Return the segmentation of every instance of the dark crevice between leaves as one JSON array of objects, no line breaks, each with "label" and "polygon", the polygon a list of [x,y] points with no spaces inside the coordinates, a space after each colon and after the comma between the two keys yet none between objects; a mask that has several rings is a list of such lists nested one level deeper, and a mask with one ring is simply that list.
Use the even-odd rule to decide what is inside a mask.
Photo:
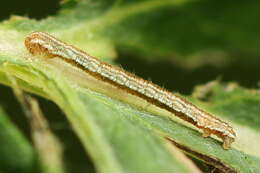
[{"label": "dark crevice between leaves", "polygon": [[204,155],[195,151],[188,147],[180,144],[176,142],[172,139],[168,137],[165,137],[165,139],[169,141],[174,145],[188,154],[201,160],[202,160],[215,168],[216,168],[220,171],[224,172],[225,173],[238,173],[237,171],[225,164],[219,160],[215,158],[210,157],[206,155]]},{"label": "dark crevice between leaves", "polygon": [[118,65],[119,64],[128,71],[132,72],[141,77],[145,79],[150,79],[155,83],[166,88],[171,91],[175,91],[184,94],[188,95],[192,93],[192,91],[196,85],[203,84],[213,80],[220,79],[220,81],[227,82],[234,81],[243,86],[249,88],[256,88],[259,81],[260,67],[260,60],[253,58],[245,58],[245,54],[242,58],[238,56],[228,63],[222,66],[204,65],[198,68],[190,69],[184,68],[170,61],[150,62],[146,61],[144,58],[131,54],[126,54],[120,51],[117,61]]},{"label": "dark crevice between leaves", "polygon": [[[63,114],[61,110],[53,103],[36,95],[32,95],[38,100],[46,119],[47,119],[50,124],[50,128],[59,139],[64,147],[64,159],[66,168],[66,172],[73,172],[73,170],[77,170],[78,173],[85,172],[86,169],[90,172],[95,172],[95,168],[93,163],[91,159],[85,154],[84,148],[78,138],[72,130],[66,118]],[[0,104],[4,109],[9,117],[14,123],[22,132],[27,138],[27,139],[31,141],[30,136],[30,127],[27,119],[23,114],[19,104],[15,98],[13,94],[11,89],[0,84],[0,96],[1,94]]]},{"label": "dark crevice between leaves", "polygon": [[210,170],[210,173],[226,173],[222,171],[214,167],[215,166],[208,165],[208,169]]},{"label": "dark crevice between leaves", "polygon": [[23,131],[22,132],[27,138],[27,139],[31,138],[29,136],[30,130],[29,125],[25,116],[22,116],[23,114],[19,104],[16,99],[15,99],[11,90],[11,89],[2,85],[0,85],[0,91],[1,95],[0,104],[4,109],[7,114],[10,115],[9,119],[10,119],[15,123],[19,130]]},{"label": "dark crevice between leaves", "polygon": [[16,98],[20,104],[22,108],[24,113],[28,119],[30,123],[31,129],[31,135],[34,146],[35,149],[38,154],[39,161],[41,166],[40,167],[54,171],[54,170],[58,172],[64,172],[63,157],[63,148],[60,142],[52,132],[49,127],[49,125],[46,120],[37,100],[24,92],[22,90],[17,84],[17,82],[12,77],[13,88],[13,92]]},{"label": "dark crevice between leaves", "polygon": [[1,3],[1,7],[0,20],[4,20],[9,18],[12,15],[16,15],[25,16],[36,19],[42,19],[46,17],[51,15],[55,15],[58,11],[59,9],[59,5],[60,1],[58,0],[46,0],[42,1],[28,0],[9,0]]},{"label": "dark crevice between leaves", "polygon": [[[214,173],[216,172],[211,172],[212,169],[208,166],[209,165],[204,162],[196,158],[186,154],[187,157],[192,160],[193,163],[204,173]],[[211,166],[212,167],[215,169],[217,169],[215,167]]]}]

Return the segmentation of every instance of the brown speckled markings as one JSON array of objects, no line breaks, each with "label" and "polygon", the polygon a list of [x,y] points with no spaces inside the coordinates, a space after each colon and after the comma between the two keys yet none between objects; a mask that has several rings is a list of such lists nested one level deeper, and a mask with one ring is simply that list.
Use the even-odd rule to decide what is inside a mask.
[{"label": "brown speckled markings", "polygon": [[132,94],[140,97],[151,103],[169,111],[173,113],[180,118],[189,122],[203,130],[203,136],[207,137],[213,134],[223,139],[223,147],[226,149],[230,148],[231,143],[234,142],[236,135],[233,129],[229,124],[210,114],[200,109],[186,100],[160,87],[159,86],[134,75],[120,68],[111,66],[111,65],[101,61],[74,47],[65,43],[46,33],[42,32],[33,32],[26,37],[25,41],[25,45],[29,52],[35,55],[42,54],[46,55],[48,57],[58,57],[88,73],[100,80],[107,82]]}]

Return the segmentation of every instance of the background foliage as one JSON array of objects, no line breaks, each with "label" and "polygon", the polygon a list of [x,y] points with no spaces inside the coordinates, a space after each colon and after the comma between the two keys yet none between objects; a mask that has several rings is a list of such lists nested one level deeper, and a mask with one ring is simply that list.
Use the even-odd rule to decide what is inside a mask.
[{"label": "background foliage", "polygon": [[[195,1],[189,0],[66,0],[61,2],[49,1],[10,1],[1,6],[0,41],[0,83],[4,84],[0,86],[0,172],[73,172],[134,172],[209,172],[213,170],[221,172],[230,172],[255,173],[260,172],[260,131],[260,105],[259,78],[260,71],[259,32],[259,0],[248,1],[200,0]],[[28,54],[23,44],[24,36],[33,31],[43,31],[51,33],[59,38],[80,48],[104,61],[121,66],[172,91],[178,92],[197,105],[231,123],[237,132],[237,139],[231,150],[223,150],[220,142],[212,138],[203,139],[198,131],[161,110],[151,109],[147,110],[128,103],[127,98],[123,97],[118,100],[105,94],[82,87],[78,78],[68,76],[68,72],[56,68],[51,64]],[[33,94],[33,98],[25,94],[22,90]],[[67,79],[72,80],[74,84],[69,83]],[[112,93],[116,95],[117,91],[108,91]],[[14,95],[9,87],[14,88]],[[37,105],[37,99],[41,108]]]}]

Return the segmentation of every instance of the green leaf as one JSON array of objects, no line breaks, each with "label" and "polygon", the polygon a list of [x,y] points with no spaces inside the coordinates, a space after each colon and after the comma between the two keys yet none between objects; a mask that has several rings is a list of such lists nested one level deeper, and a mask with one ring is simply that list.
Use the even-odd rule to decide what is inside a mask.
[{"label": "green leaf", "polygon": [[53,78],[54,73],[49,76],[45,76],[42,72],[31,68],[31,74],[28,73],[25,68],[22,68],[18,65],[5,64],[4,68],[9,74],[13,74],[21,79],[30,79],[27,75],[31,75],[31,80],[36,78],[32,75],[37,75],[38,80],[30,82],[43,83],[43,89],[53,101],[59,105],[66,114],[76,132],[79,136],[83,144],[92,157],[96,165],[97,169],[101,172],[124,172],[129,170],[129,172],[159,172],[171,172],[174,170],[178,170],[181,172],[188,172],[187,169],[174,159],[158,137],[150,134],[152,132],[142,131],[143,127],[137,127],[123,119],[122,120],[124,113],[117,109],[108,107],[99,99],[99,101],[95,101],[95,94],[92,93],[91,98],[87,94],[82,95],[71,88],[59,78]]},{"label": "green leaf", "polygon": [[[162,116],[154,115],[139,111],[109,98],[98,95],[85,89],[81,89],[81,92],[71,88],[60,79],[53,78],[57,72],[49,73],[49,77],[45,76],[42,72],[29,67],[31,74],[26,70],[25,66],[5,64],[4,69],[20,78],[29,79],[28,75],[30,75],[32,80],[37,78],[32,75],[37,75],[38,80],[29,82],[37,82],[37,86],[44,82],[43,89],[48,96],[59,105],[66,114],[77,132],[86,148],[96,162],[97,166],[100,171],[109,170],[118,172],[122,169],[127,170],[131,168],[125,167],[124,162],[127,162],[127,166],[131,165],[129,152],[133,146],[137,150],[142,146],[146,148],[154,143],[157,143],[155,139],[151,140],[145,130],[141,130],[137,133],[134,129],[145,128],[152,129],[161,136],[168,136],[180,146],[188,148],[183,150],[190,154],[203,160],[203,155],[214,160],[204,160],[210,164],[214,163],[216,167],[228,167],[245,173],[249,166],[253,172],[257,172],[259,163],[259,158],[255,156],[249,155],[235,149],[228,150],[224,150],[218,142],[212,139],[204,139],[199,132],[174,122]],[[151,156],[153,149],[156,155],[163,148],[159,141],[159,150],[154,148],[149,150],[146,154],[139,152],[134,154],[133,161],[138,153],[144,157],[147,153],[149,160],[144,161],[148,164],[151,158],[156,158]],[[129,139],[137,145],[132,145],[126,138],[131,137],[133,131],[135,135],[142,132],[146,134],[141,135],[142,140]],[[126,157],[120,156],[126,152],[129,160],[125,161]],[[150,164],[145,168],[142,163],[142,171],[150,168]],[[119,149],[120,147],[127,148],[124,152]],[[125,118],[134,123],[129,125]],[[144,139],[148,142],[142,145]],[[257,151],[251,154],[257,155]],[[170,156],[162,156],[164,159]],[[170,168],[164,167],[165,171]],[[114,154],[119,152],[119,156]],[[162,170],[158,164],[158,169]],[[252,131],[247,134],[253,134]],[[235,146],[239,145],[239,141]],[[218,161],[216,165],[216,160]]]},{"label": "green leaf", "polygon": [[[73,1],[67,0],[57,15],[39,21],[15,16],[0,24],[0,82],[6,85],[12,86],[6,75],[14,76],[19,86],[29,92],[39,95],[56,103],[66,115],[76,133],[93,160],[98,172],[191,172],[186,163],[170,153],[170,150],[166,143],[170,142],[188,154],[222,171],[245,172],[255,173],[260,172],[259,133],[259,125],[257,116],[259,100],[258,89],[252,93],[242,88],[230,92],[220,85],[211,90],[213,94],[206,103],[194,98],[190,98],[193,102],[202,107],[207,111],[221,117],[232,124],[239,135],[231,150],[224,150],[216,139],[201,137],[200,133],[168,113],[144,102],[144,101],[116,89],[110,88],[93,80],[86,79],[85,75],[56,59],[47,60],[29,55],[23,44],[24,38],[30,31],[46,31],[53,34],[64,41],[74,45],[101,59],[114,63],[113,59],[117,56],[117,50],[159,61],[163,59],[172,59],[173,54],[181,62],[194,62],[192,58],[201,65],[205,60],[197,61],[196,55],[204,54],[210,51],[223,53],[215,57],[227,60],[229,52],[249,52],[249,54],[258,54],[258,40],[253,32],[258,30],[258,23],[254,21],[259,1],[252,1],[246,4],[241,1],[236,2],[237,7],[233,8],[233,3],[226,3],[224,7],[222,1],[152,0],[134,1]],[[241,13],[246,9],[250,9],[249,13]],[[217,20],[214,12],[218,9]],[[253,39],[255,44],[248,44]],[[183,59],[183,55],[187,55],[187,59]],[[245,15],[250,16],[250,21]]]}]

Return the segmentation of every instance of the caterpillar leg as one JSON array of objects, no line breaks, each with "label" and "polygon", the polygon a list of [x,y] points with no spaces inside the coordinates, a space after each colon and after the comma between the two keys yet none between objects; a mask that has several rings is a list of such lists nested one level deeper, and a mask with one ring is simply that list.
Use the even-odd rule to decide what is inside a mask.
[{"label": "caterpillar leg", "polygon": [[202,136],[205,137],[209,137],[211,135],[211,131],[207,129],[203,129],[203,133]]},{"label": "caterpillar leg", "polygon": [[234,142],[234,138],[233,138],[226,136],[223,138],[223,148],[225,149],[229,149],[231,145],[231,142],[232,144]]}]

